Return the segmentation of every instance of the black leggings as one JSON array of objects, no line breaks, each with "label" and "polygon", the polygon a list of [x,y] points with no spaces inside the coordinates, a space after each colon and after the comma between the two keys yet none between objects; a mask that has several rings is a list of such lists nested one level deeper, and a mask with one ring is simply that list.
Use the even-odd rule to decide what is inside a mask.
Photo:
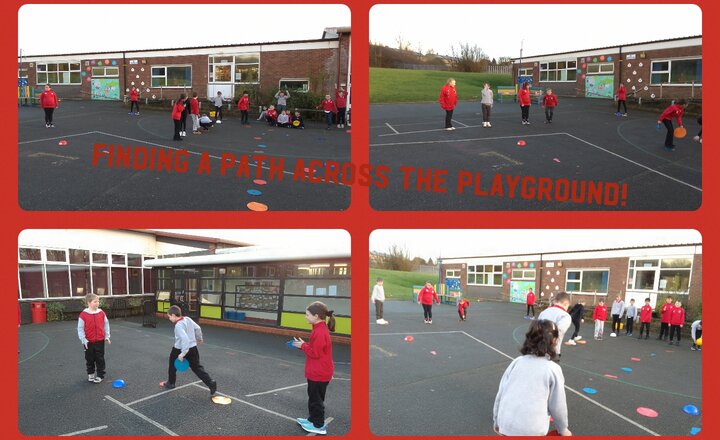
[{"label": "black leggings", "polygon": [[424,314],[424,318],[427,320],[432,320],[432,304],[422,304]]},{"label": "black leggings", "polygon": [[622,104],[623,109],[623,113],[627,113],[626,102],[625,100],[618,100],[617,112],[619,113],[620,111],[620,107]]},{"label": "black leggings", "polygon": [[345,107],[338,107],[337,111],[338,110],[336,118],[337,118],[337,124],[344,124],[346,123],[345,119],[346,109]]},{"label": "black leggings", "polygon": [[621,322],[620,315],[613,314],[612,317],[612,332],[615,333],[619,333],[620,327]]},{"label": "black leggings", "polygon": [[248,124],[248,110],[241,110],[241,123],[244,124]]},{"label": "black leggings", "polygon": [[445,124],[445,128],[449,128],[452,127],[452,118],[454,110],[446,110]]},{"label": "black leggings", "polygon": [[522,121],[528,121],[529,119],[529,112],[530,106],[528,105],[526,106],[521,106],[521,109]]},{"label": "black leggings", "polygon": [[216,113],[215,118],[217,120],[222,120],[222,115],[223,117],[222,111],[223,107],[221,106],[215,106]]},{"label": "black leggings", "polygon": [[53,116],[54,108],[44,108],[45,116],[45,120],[46,124],[52,124],[53,122]]},{"label": "black leggings", "polygon": [[136,108],[136,110],[139,114],[139,102],[137,101],[131,101],[131,105],[130,112],[133,112],[133,108]]},{"label": "black leggings", "polygon": [[673,126],[672,121],[667,119],[663,119],[662,122],[665,126],[667,130],[667,132],[665,140],[665,146],[668,147],[672,147],[673,145],[674,130]]},{"label": "black leggings", "polygon": [[673,341],[673,337],[676,333],[677,337],[677,341],[680,342],[681,336],[681,330],[682,326],[678,325],[671,325],[670,328],[670,335],[669,339],[671,343]]},{"label": "black leggings", "polygon": [[533,305],[529,304],[527,304],[527,309],[526,316],[530,316],[530,312],[532,309],[532,315],[533,317],[535,316],[534,303]]},{"label": "black leggings", "polygon": [[318,382],[307,379],[308,385],[307,391],[308,395],[308,413],[309,411],[308,421],[312,422],[316,428],[322,428],[325,424],[324,410],[325,408],[324,402],[327,388],[329,382]]},{"label": "black leggings", "polygon": [[572,324],[574,325],[574,331],[571,337],[571,339],[573,339],[578,336],[579,331],[580,327],[580,319],[576,319],[578,320],[572,320]]},{"label": "black leggings", "polygon": [[649,335],[649,333],[650,323],[642,322],[641,321],[640,330],[639,334],[640,333],[639,337],[642,337],[643,331],[644,329],[646,337],[650,336]]},{"label": "black leggings", "polygon": [[[188,361],[190,368],[203,383],[210,388],[213,381],[208,373],[204,369],[204,368],[200,363],[199,353],[197,347],[191,347],[186,354],[184,358]],[[176,375],[177,371],[175,367],[174,362],[180,354],[182,350],[173,347],[169,356],[168,379],[169,384],[174,385],[176,380]]]}]

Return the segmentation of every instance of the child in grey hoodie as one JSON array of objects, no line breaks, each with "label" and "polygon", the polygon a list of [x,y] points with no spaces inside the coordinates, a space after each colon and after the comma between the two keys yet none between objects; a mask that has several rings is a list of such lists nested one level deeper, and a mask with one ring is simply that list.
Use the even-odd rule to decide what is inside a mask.
[{"label": "child in grey hoodie", "polygon": [[551,320],[540,320],[531,322],[524,344],[520,351],[523,356],[517,358],[509,365],[501,379],[493,410],[494,429],[498,434],[506,436],[546,436],[550,426],[548,414],[553,418],[558,433],[563,436],[572,436],[571,432],[568,428],[568,419],[566,397],[564,387],[564,377],[560,366],[551,360],[555,355],[554,349],[559,336],[557,326]]},{"label": "child in grey hoodie", "polygon": [[484,88],[481,92],[481,103],[483,119],[483,127],[491,127],[490,120],[490,115],[493,104],[493,92],[488,82],[484,83]]}]

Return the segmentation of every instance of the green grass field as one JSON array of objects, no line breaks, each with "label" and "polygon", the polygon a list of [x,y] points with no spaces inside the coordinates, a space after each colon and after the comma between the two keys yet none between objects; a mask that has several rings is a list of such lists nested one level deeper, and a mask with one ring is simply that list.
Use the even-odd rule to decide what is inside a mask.
[{"label": "green grass field", "polygon": [[376,284],[377,277],[382,277],[384,281],[383,285],[385,293],[386,299],[391,300],[412,300],[413,293],[412,288],[416,285],[424,285],[426,281],[430,281],[436,286],[439,276],[421,273],[387,270],[370,268],[368,298],[372,291],[372,287]]},{"label": "green grass field", "polygon": [[437,101],[442,87],[450,76],[456,80],[456,87],[459,100],[479,100],[484,82],[488,82],[494,90],[498,86],[512,86],[512,78],[510,74],[496,74],[461,72],[431,71],[382,68],[370,68],[369,87],[370,103],[413,102],[420,102]]}]

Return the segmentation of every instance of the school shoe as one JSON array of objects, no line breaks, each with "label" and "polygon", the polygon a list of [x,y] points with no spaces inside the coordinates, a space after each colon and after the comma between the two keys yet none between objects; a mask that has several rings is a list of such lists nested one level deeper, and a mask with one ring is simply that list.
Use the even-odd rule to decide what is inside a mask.
[{"label": "school shoe", "polygon": [[488,121],[487,126],[488,128],[492,127],[491,123],[489,122]]},{"label": "school shoe", "polygon": [[319,428],[315,427],[313,423],[309,421],[307,421],[303,423],[300,423],[300,426],[307,432],[316,434],[325,435],[327,434],[327,425],[323,425],[323,426]]},{"label": "school shoe", "polygon": [[428,323],[430,325],[432,325],[432,320],[429,320]]},{"label": "school shoe", "polygon": [[622,116],[622,117],[626,117],[629,115],[627,113],[623,113]]},{"label": "school shoe", "polygon": [[55,126],[52,122],[50,125],[50,128],[55,128]]},{"label": "school shoe", "polygon": [[95,378],[96,378],[96,374],[94,373],[92,374],[88,374],[88,382],[94,382]]},{"label": "school shoe", "polygon": [[425,324],[428,324],[428,320],[426,318],[424,321]]},{"label": "school shoe", "polygon": [[50,128],[50,124],[46,123],[45,126],[46,128]]},{"label": "school shoe", "polygon": [[175,388],[175,384],[172,384],[166,381],[162,381],[164,382],[160,382],[160,387],[165,389],[170,390]]},{"label": "school shoe", "polygon": [[296,418],[297,423],[302,425],[303,423],[307,423],[309,422],[308,419],[302,418]]},{"label": "school shoe", "polygon": [[613,333],[610,334],[610,337],[617,337],[617,334],[613,332]]},{"label": "school shoe", "polygon": [[696,351],[697,349],[695,345],[694,345],[689,348],[693,351]]},{"label": "school shoe", "polygon": [[385,320],[381,318],[381,319],[376,320],[376,324],[381,325],[387,325],[388,323],[389,322]]},{"label": "school shoe", "polygon": [[101,383],[103,380],[103,378],[98,376],[96,376],[93,381],[95,383]]},{"label": "school shoe", "polygon": [[583,337],[579,335],[574,338],[572,338],[576,341],[583,339],[581,338]]},{"label": "school shoe", "polygon": [[209,387],[210,395],[213,396],[216,394],[217,389],[217,385],[216,381],[213,380],[209,385]]},{"label": "school shoe", "polygon": [[576,340],[571,339],[566,342],[565,341],[565,345],[568,345],[573,346],[578,344],[574,341]]}]

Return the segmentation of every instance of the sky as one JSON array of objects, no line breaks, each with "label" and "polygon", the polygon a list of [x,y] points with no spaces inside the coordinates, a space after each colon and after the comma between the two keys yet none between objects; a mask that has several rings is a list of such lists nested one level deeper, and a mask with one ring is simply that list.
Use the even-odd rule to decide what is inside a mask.
[{"label": "sky", "polygon": [[680,37],[702,35],[701,9],[694,5],[634,5],[630,4],[562,5],[462,5],[374,5],[370,12],[370,42],[398,48],[397,37],[424,53],[431,49],[438,54],[451,56],[451,47],[459,48],[461,43],[479,46],[491,59],[505,56],[513,58],[519,57],[522,43],[524,57]]},{"label": "sky", "polygon": [[343,5],[296,5],[285,2],[281,4],[259,5],[183,4],[171,5],[167,4],[103,5],[97,4],[75,5],[25,5],[18,11],[18,52],[22,49],[23,55],[39,55],[107,51],[152,49],[299,40],[320,39],[325,28],[350,26],[350,9]]},{"label": "sky", "polygon": [[263,246],[287,246],[290,242],[293,247],[310,248],[336,248],[350,250],[350,236],[347,231],[339,229],[215,229],[154,229],[160,231],[164,231],[205,237],[222,238]]},{"label": "sky", "polygon": [[393,230],[374,230],[370,237],[370,251],[387,252],[393,244],[408,251],[410,258],[419,257],[436,261],[438,257],[456,257],[501,255],[558,251],[602,249],[638,246],[698,243],[702,241],[700,233],[694,230],[613,229],[609,230],[526,229],[440,230]]}]

